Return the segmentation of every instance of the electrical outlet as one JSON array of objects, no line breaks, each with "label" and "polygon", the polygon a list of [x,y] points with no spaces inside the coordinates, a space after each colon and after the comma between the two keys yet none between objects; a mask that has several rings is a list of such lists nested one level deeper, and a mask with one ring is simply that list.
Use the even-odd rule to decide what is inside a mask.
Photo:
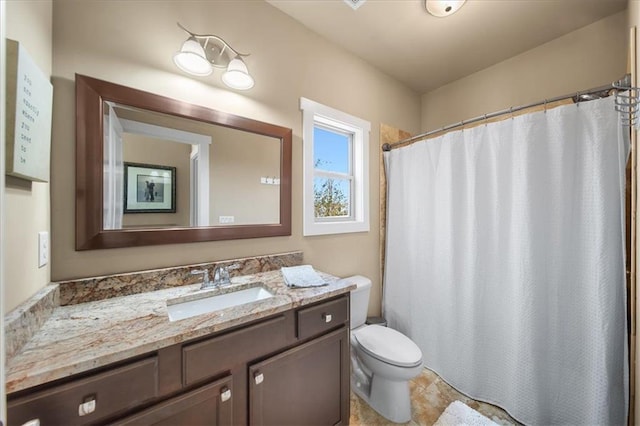
[{"label": "electrical outlet", "polygon": [[47,231],[43,231],[38,233],[38,267],[43,267],[48,263],[49,255],[49,235]]},{"label": "electrical outlet", "polygon": [[234,223],[235,219],[235,217],[233,216],[219,216],[219,223],[222,224],[229,224]]}]

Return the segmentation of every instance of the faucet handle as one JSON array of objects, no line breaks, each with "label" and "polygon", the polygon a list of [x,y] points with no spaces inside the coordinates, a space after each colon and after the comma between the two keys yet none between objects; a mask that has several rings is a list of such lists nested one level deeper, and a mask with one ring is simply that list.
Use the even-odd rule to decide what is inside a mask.
[{"label": "faucet handle", "polygon": [[230,282],[230,278],[228,269],[230,268],[228,267],[223,266],[222,268],[221,266],[220,276],[221,282],[226,284]]},{"label": "faucet handle", "polygon": [[230,278],[228,270],[229,266],[223,264],[215,267],[214,272],[213,283],[217,285],[224,284],[230,284]]},{"label": "faucet handle", "polygon": [[224,272],[225,275],[227,280],[231,280],[230,279],[229,271],[232,271],[237,270],[242,268],[242,265],[238,263],[233,263],[235,264],[228,265],[225,267]]},{"label": "faucet handle", "polygon": [[204,284],[208,284],[209,282],[209,271],[206,269],[202,270],[192,270],[191,273],[193,275],[202,274],[203,276],[203,282]]}]

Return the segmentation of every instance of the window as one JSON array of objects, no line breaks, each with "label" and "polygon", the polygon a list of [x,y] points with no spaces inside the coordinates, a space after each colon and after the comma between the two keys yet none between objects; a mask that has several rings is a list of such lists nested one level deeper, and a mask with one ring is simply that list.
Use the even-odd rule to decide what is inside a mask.
[{"label": "window", "polygon": [[304,236],[369,231],[368,144],[370,123],[361,119],[301,97],[301,108],[303,113],[304,189]]}]

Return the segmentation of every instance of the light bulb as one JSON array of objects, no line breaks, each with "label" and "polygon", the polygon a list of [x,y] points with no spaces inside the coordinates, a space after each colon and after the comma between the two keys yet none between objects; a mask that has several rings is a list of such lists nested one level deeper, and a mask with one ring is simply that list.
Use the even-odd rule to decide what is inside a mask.
[{"label": "light bulb", "polygon": [[178,52],[173,56],[173,60],[177,67],[183,71],[196,76],[206,76],[211,74],[213,70],[211,63],[206,59],[206,55],[201,45],[194,37],[191,37],[184,42],[180,52]]},{"label": "light bulb", "polygon": [[222,76],[222,80],[224,84],[234,89],[243,90],[248,90],[254,86],[254,80],[249,74],[246,65],[239,56],[230,61],[226,72]]}]

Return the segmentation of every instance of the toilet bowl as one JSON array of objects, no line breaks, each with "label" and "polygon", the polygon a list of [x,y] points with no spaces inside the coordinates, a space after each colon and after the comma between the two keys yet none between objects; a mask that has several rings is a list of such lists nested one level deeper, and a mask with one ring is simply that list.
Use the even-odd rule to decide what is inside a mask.
[{"label": "toilet bowl", "polygon": [[422,372],[422,352],[412,340],[398,331],[382,326],[365,324],[371,283],[367,277],[353,276],[345,280],[358,286],[351,293],[351,351],[352,369],[351,378],[352,390],[380,414],[393,422],[402,423],[411,421],[411,404],[409,388],[409,381]]}]

